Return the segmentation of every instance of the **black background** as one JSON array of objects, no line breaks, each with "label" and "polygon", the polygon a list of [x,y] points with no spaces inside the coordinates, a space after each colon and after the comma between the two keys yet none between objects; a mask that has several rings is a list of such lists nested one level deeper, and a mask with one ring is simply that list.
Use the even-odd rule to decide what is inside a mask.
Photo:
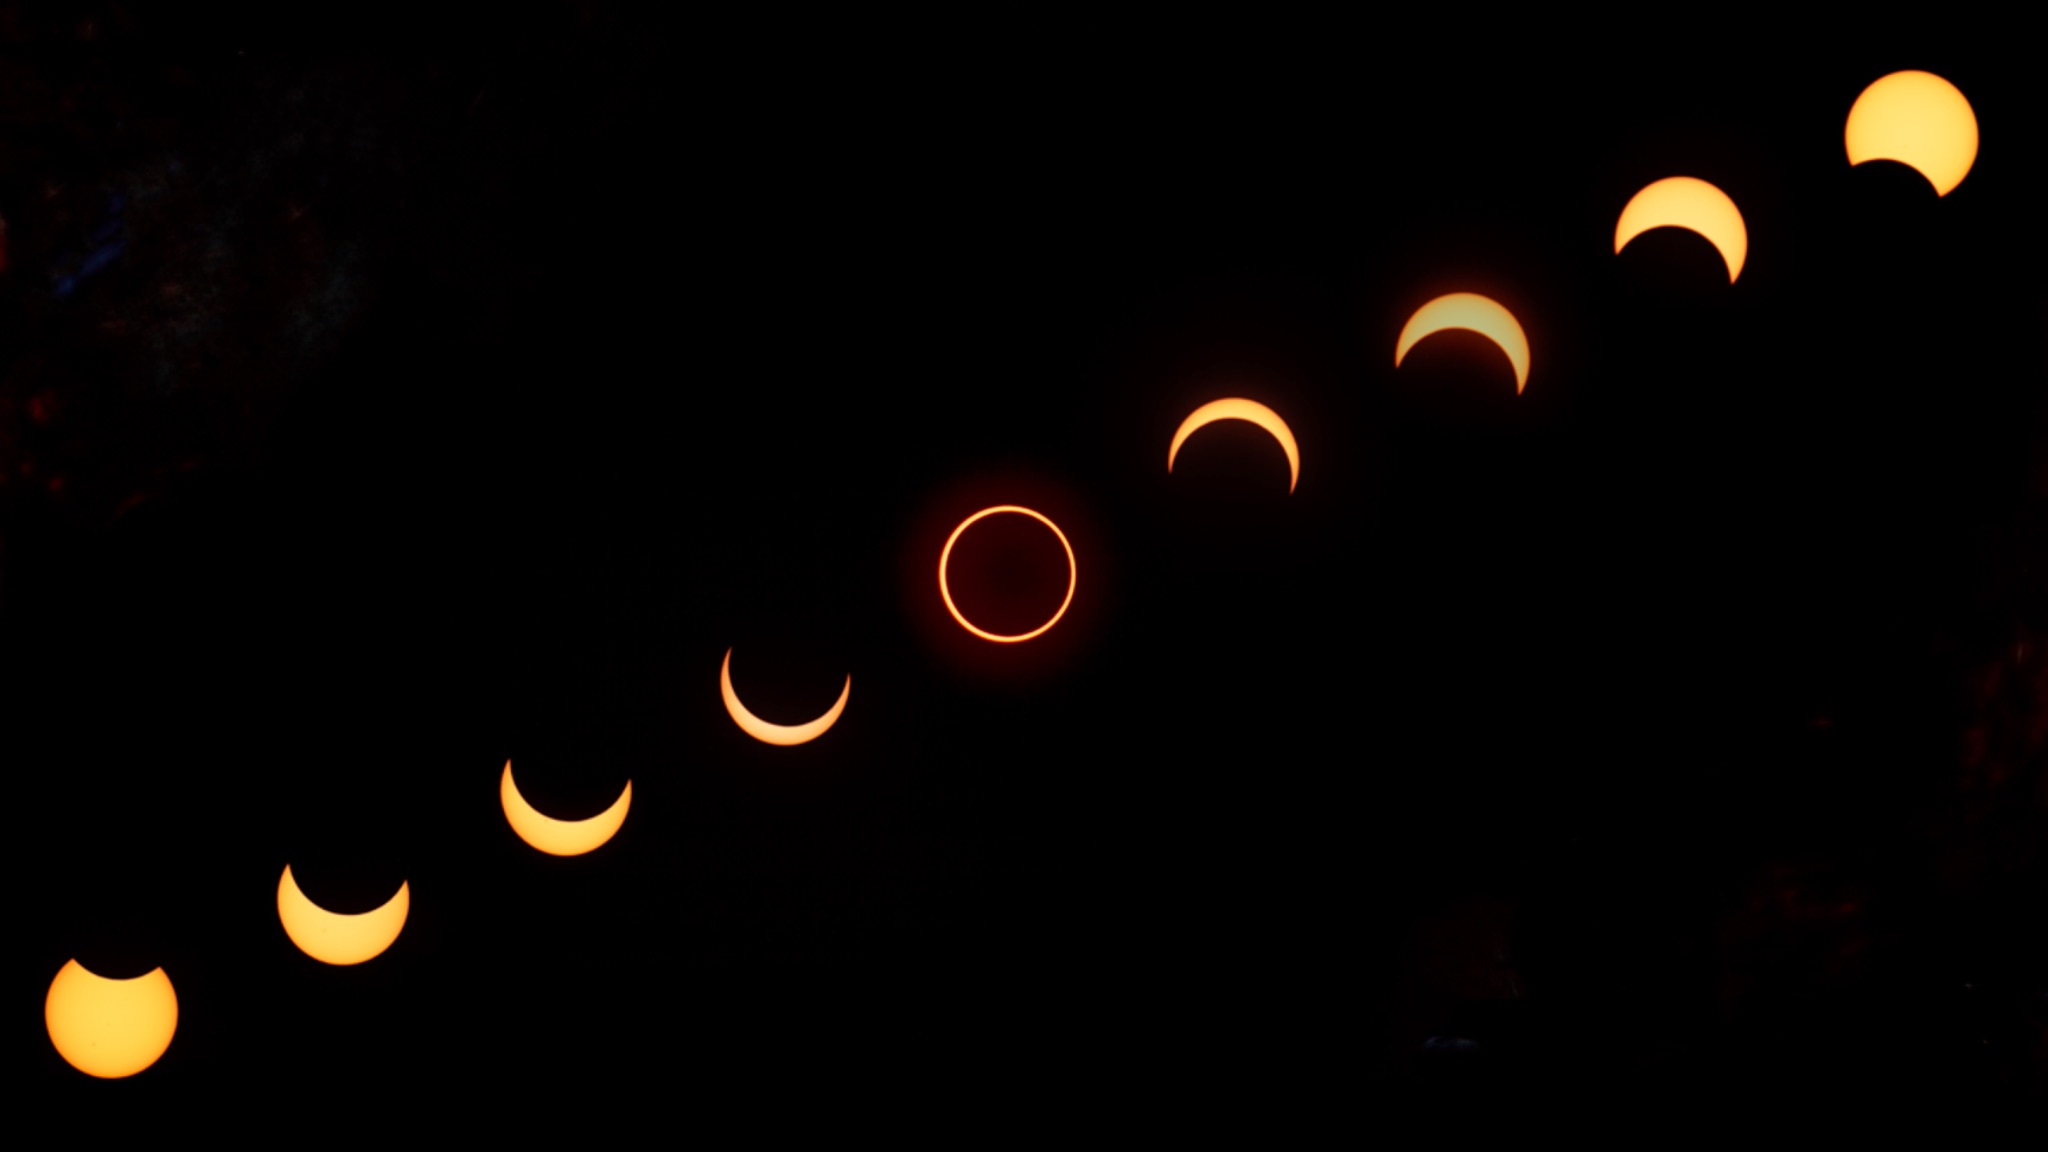
[{"label": "black background", "polygon": [[[345,1113],[389,1097],[516,1104],[478,1122],[745,1099],[804,1113],[830,1088],[911,1113],[977,1099],[1019,1117],[1118,1107],[1168,1120],[1240,1105],[1357,1124],[1369,1102],[1629,1091],[1710,1100],[2039,1091],[2048,1061],[2048,776],[2048,310],[2040,73],[1919,31],[1768,50],[1661,34],[1610,55],[1535,51],[1556,28],[1472,44],[1458,26],[1030,23],[1023,15],[741,22],[581,5],[376,24],[363,14],[190,16],[99,5],[8,12],[0,164],[0,724],[12,917],[0,1025],[30,1112],[100,1121],[287,1093]],[[1023,645],[976,642],[943,615],[933,570],[952,525],[994,502],[1034,506],[1067,530],[1081,573],[1071,612]],[[168,1054],[133,1080],[96,1082],[62,1064],[40,1021],[47,981],[72,956],[108,977],[167,971],[182,1013]],[[1901,165],[1845,163],[1841,124],[1862,86],[1901,67],[1939,72],[1972,100],[1984,146],[1966,181],[1945,198]],[[274,886],[286,862],[318,903],[361,912],[410,882],[412,919],[387,955],[341,970],[296,953],[275,921]],[[1612,252],[1613,221],[1635,189],[1674,173],[1713,181],[1741,206],[1752,247],[1738,283],[1700,237],[1667,228]],[[986,533],[961,595],[1020,630],[1059,598],[1059,557],[1028,531]],[[563,817],[596,813],[631,779],[635,805],[618,839],[588,858],[546,859],[511,836],[495,796],[508,757],[533,803]],[[1391,363],[1401,322],[1432,296],[1487,293],[1519,316],[1533,349],[1526,393],[1483,338],[1446,332]],[[853,682],[844,719],[801,748],[756,744],[725,718],[713,677],[728,647],[742,695],[768,720],[807,719]],[[1304,459],[1294,494],[1272,440],[1245,423],[1212,425],[1161,467],[1179,419],[1222,395],[1259,398],[1292,424]]]}]

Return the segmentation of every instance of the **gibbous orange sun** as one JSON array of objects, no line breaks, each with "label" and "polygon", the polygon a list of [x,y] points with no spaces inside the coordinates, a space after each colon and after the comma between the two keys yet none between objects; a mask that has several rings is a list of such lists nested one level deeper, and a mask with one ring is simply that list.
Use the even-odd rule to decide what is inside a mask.
[{"label": "gibbous orange sun", "polygon": [[1901,71],[1884,76],[1867,87],[1856,99],[1846,122],[1845,141],[1848,158],[1852,166],[1872,160],[1896,160],[1920,172],[1942,197],[1959,185],[1972,167],[1979,145],[1978,127],[1973,110],[1961,92],[1947,80],[1925,71]]},{"label": "gibbous orange sun", "polygon": [[1177,453],[1185,441],[1198,429],[1217,420],[1232,419],[1248,421],[1267,431],[1277,440],[1287,456],[1290,466],[1290,494],[1298,481],[1299,454],[1296,442],[1287,424],[1269,408],[1254,401],[1241,398],[1225,398],[1201,405],[1186,418],[1175,433],[1169,448],[1168,469],[1171,473]]},{"label": "gibbous orange sun", "polygon": [[508,759],[501,777],[501,805],[508,823],[521,840],[542,852],[558,856],[572,856],[588,853],[608,842],[622,826],[631,803],[631,780],[627,781],[621,794],[605,811],[583,820],[561,820],[544,815],[530,805],[516,789]]},{"label": "gibbous orange sun", "polygon": [[46,1029],[60,1056],[73,1067],[92,1076],[109,1079],[127,1077],[143,1071],[159,1059],[171,1043],[177,1025],[177,1002],[171,983],[161,967],[134,979],[108,979],[89,972],[74,959],[66,962],[49,986],[45,1007]]},{"label": "gibbous orange sun", "polygon": [[1490,298],[1477,294],[1460,292],[1439,297],[1424,305],[1408,321],[1398,338],[1395,360],[1397,368],[1414,344],[1435,332],[1448,329],[1472,330],[1488,337],[1507,355],[1515,371],[1518,396],[1526,385],[1530,364],[1529,346],[1522,328],[1508,310]]},{"label": "gibbous orange sun", "polygon": [[[966,518],[953,531],[944,544],[939,562],[938,579],[943,601],[948,611],[961,626],[974,635],[993,642],[1014,643],[1029,640],[1043,634],[1056,624],[1071,604],[1077,582],[1077,566],[1071,544],[1053,521],[1039,512],[1020,506],[1003,505],[985,508]],[[1067,556],[1069,567],[1069,585],[1061,605],[1045,623],[1025,633],[1010,635],[997,634],[981,629],[966,619],[954,602],[948,586],[948,563],[954,545],[967,528],[983,518],[1000,513],[1022,514],[1043,523],[1059,540]]]},{"label": "gibbous orange sun", "polygon": [[1735,282],[1746,260],[1747,240],[1745,224],[1734,202],[1715,185],[1693,177],[1675,176],[1656,181],[1636,193],[1622,210],[1615,232],[1614,249],[1618,255],[1635,236],[1654,227],[1674,226],[1692,230],[1712,243],[1720,252],[1728,269],[1731,283]]},{"label": "gibbous orange sun", "polygon": [[773,745],[790,746],[802,744],[817,738],[832,727],[845,709],[850,693],[850,674],[836,702],[822,715],[811,721],[795,725],[779,725],[762,720],[748,711],[739,699],[731,683],[730,668],[731,651],[729,647],[721,667],[721,690],[724,703],[729,715],[742,730],[756,739]]},{"label": "gibbous orange sun", "polygon": [[277,894],[278,915],[285,932],[296,946],[316,960],[339,966],[363,963],[381,954],[396,940],[404,925],[409,909],[409,886],[403,881],[394,896],[379,908],[360,914],[339,914],[322,909],[301,892],[288,864],[283,871]]}]

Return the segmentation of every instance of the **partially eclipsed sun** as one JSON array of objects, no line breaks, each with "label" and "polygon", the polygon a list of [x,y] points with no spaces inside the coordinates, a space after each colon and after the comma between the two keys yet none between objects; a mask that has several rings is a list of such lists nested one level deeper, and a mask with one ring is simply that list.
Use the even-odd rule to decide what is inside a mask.
[{"label": "partially eclipsed sun", "polygon": [[1942,197],[1959,185],[1972,167],[1979,145],[1978,126],[1973,110],[1961,92],[1946,79],[1924,71],[1901,71],[1884,76],[1867,87],[1854,102],[1845,125],[1845,145],[1851,166],[1877,159],[1901,162],[1921,173]]},{"label": "partially eclipsed sun", "polygon": [[168,1048],[176,1030],[178,1007],[171,983],[161,967],[133,979],[109,979],[90,972],[75,960],[68,960],[51,983],[46,997],[45,1012],[47,1033],[60,1056],[75,1069],[95,1077],[109,1079],[133,1076],[154,1064]]},{"label": "partially eclipsed sun", "polygon": [[721,692],[728,714],[744,732],[758,740],[774,745],[789,746],[802,744],[817,738],[832,727],[844,712],[850,693],[850,674],[836,702],[822,715],[812,721],[795,725],[781,725],[762,720],[745,708],[732,685],[730,674],[731,649],[729,648],[721,667]]},{"label": "partially eclipsed sun", "polygon": [[627,781],[620,795],[605,811],[583,820],[566,820],[550,817],[533,808],[522,796],[515,785],[509,759],[501,776],[501,805],[508,823],[521,840],[542,852],[557,856],[572,856],[588,853],[608,842],[622,826],[630,807],[632,790],[631,780]]},{"label": "partially eclipsed sun", "polygon": [[381,907],[361,914],[335,914],[313,903],[298,887],[288,864],[282,874],[277,893],[277,909],[284,931],[296,946],[316,960],[339,966],[359,964],[382,954],[397,938],[405,924],[409,909],[409,887],[403,881],[395,894]]},{"label": "partially eclipsed sun", "polygon": [[1290,494],[1298,481],[1300,462],[1299,451],[1294,437],[1285,421],[1269,408],[1252,400],[1240,398],[1227,398],[1213,401],[1200,406],[1186,417],[1175,434],[1169,447],[1168,468],[1170,474],[1178,452],[1185,441],[1200,428],[1214,421],[1232,419],[1251,422],[1271,434],[1286,454],[1290,467]]},{"label": "partially eclipsed sun", "polygon": [[1477,332],[1489,338],[1506,354],[1515,372],[1518,396],[1526,383],[1530,366],[1529,344],[1522,328],[1508,310],[1488,297],[1472,293],[1459,292],[1441,296],[1424,305],[1408,321],[1398,338],[1395,359],[1397,368],[1415,343],[1434,333],[1448,329],[1463,329]]},{"label": "partially eclipsed sun", "polygon": [[1656,181],[1636,193],[1624,207],[1615,229],[1614,250],[1618,255],[1632,239],[1643,232],[1657,227],[1674,226],[1694,231],[1714,245],[1724,260],[1731,284],[1737,279],[1746,259],[1747,237],[1744,221],[1734,202],[1715,185],[1693,177],[1675,176]]}]

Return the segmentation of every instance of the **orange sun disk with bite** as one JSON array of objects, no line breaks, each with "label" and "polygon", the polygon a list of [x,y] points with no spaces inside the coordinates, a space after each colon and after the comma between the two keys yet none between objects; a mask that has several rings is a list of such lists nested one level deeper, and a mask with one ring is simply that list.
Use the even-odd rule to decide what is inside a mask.
[{"label": "orange sun disk with bite", "polygon": [[168,1048],[177,1029],[178,1005],[171,983],[161,967],[134,979],[111,979],[92,973],[74,959],[67,961],[49,986],[45,1004],[46,1029],[53,1046],[67,1063],[82,1072],[104,1080],[133,1076],[154,1064]]}]

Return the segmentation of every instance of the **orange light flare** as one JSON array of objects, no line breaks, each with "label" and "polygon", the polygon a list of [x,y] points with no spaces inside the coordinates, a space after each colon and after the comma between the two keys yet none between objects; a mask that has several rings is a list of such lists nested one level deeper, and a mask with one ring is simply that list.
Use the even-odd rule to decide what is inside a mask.
[{"label": "orange light flare", "polygon": [[1530,351],[1525,332],[1510,312],[1492,299],[1475,293],[1459,292],[1438,297],[1419,308],[1404,326],[1397,341],[1395,364],[1397,368],[1414,345],[1433,333],[1449,329],[1471,330],[1489,338],[1505,353],[1515,373],[1517,395],[1522,393],[1530,371]]},{"label": "orange light flare", "polygon": [[178,1016],[177,1000],[171,982],[160,967],[134,979],[118,980],[97,976],[74,960],[68,960],[50,984],[45,1003],[46,1031],[59,1054],[69,1065],[91,1076],[110,1080],[134,1075],[153,1065],[167,1050],[175,1033]]},{"label": "orange light flare", "polygon": [[547,816],[531,806],[517,789],[508,759],[501,775],[501,806],[509,826],[522,841],[542,852],[556,856],[574,856],[588,853],[610,841],[622,826],[631,805],[632,785],[629,779],[618,798],[603,812],[583,820],[565,820]]},{"label": "orange light flare", "polygon": [[1932,184],[1938,196],[1945,196],[1961,183],[1971,169],[1980,143],[1975,113],[1959,89],[1944,78],[1924,71],[1900,71],[1884,76],[1866,87],[1852,106],[1845,125],[1845,148],[1852,167],[1873,160],[1897,161],[1915,169]]},{"label": "orange light flare", "polygon": [[1715,246],[1724,260],[1731,284],[1736,281],[1745,263],[1748,243],[1745,223],[1733,200],[1713,184],[1693,177],[1677,176],[1657,180],[1636,193],[1625,206],[1617,222],[1613,248],[1617,255],[1640,233],[1659,227],[1676,227],[1693,231]]},{"label": "orange light flare", "polygon": [[[1071,605],[1078,582],[1078,570],[1074,552],[1066,536],[1051,519],[1034,510],[1016,505],[999,505],[982,509],[963,520],[948,537],[942,549],[938,567],[939,588],[947,610],[962,627],[975,636],[997,643],[1020,643],[1044,634],[1056,624]],[[1010,635],[999,634],[980,628],[968,620],[955,603],[949,586],[948,567],[953,548],[964,532],[978,521],[996,514],[1020,514],[1034,519],[1046,526],[1058,539],[1067,559],[1068,569],[1068,585],[1060,606],[1045,623],[1023,633]]]},{"label": "orange light flare", "polygon": [[757,740],[773,745],[792,746],[806,743],[822,735],[834,725],[846,708],[850,694],[850,673],[837,700],[824,714],[810,721],[794,725],[781,725],[768,722],[752,714],[740,700],[732,684],[730,670],[732,651],[729,647],[722,664],[720,684],[722,697],[728,714],[743,731]]},{"label": "orange light flare", "polygon": [[1252,400],[1241,398],[1224,398],[1201,405],[1186,417],[1177,430],[1170,444],[1167,465],[1171,474],[1177,453],[1190,436],[1209,423],[1229,419],[1250,422],[1271,434],[1286,454],[1290,468],[1290,494],[1295,490],[1300,470],[1300,455],[1294,436],[1285,421],[1269,408]]}]

